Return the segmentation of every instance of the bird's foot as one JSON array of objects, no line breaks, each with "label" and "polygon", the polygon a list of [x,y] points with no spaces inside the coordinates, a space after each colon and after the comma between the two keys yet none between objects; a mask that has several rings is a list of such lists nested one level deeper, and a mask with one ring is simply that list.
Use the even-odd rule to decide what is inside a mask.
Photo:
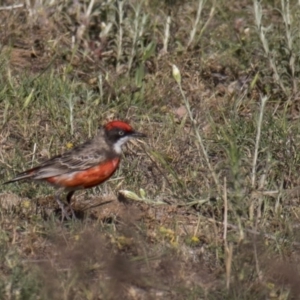
[{"label": "bird's foot", "polygon": [[75,218],[76,220],[76,216],[74,211],[71,205],[68,206],[70,207],[68,207],[71,212],[72,216],[73,221]]},{"label": "bird's foot", "polygon": [[[61,220],[63,223],[64,219],[71,220],[70,215],[69,217],[69,212],[66,210],[62,201],[59,200],[61,199],[56,199],[57,202],[61,210],[62,218]],[[75,216],[75,214],[71,206],[69,207],[71,211],[72,217],[73,219],[77,218]]]}]

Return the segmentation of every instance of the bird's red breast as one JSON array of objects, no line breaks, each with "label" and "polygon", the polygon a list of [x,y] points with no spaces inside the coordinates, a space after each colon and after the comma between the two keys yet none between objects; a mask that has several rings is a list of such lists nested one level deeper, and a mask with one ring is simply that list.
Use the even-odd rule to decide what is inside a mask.
[{"label": "bird's red breast", "polygon": [[51,177],[44,179],[55,186],[64,187],[67,189],[71,189],[90,188],[98,185],[110,178],[118,167],[120,160],[119,156],[110,160],[105,161],[93,167],[83,170],[71,172]]}]

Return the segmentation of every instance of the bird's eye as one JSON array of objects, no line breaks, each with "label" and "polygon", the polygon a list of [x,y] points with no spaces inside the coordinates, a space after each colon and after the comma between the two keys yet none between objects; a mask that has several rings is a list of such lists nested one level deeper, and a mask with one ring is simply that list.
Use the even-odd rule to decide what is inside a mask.
[{"label": "bird's eye", "polygon": [[123,136],[124,135],[124,131],[120,130],[122,131],[119,131],[119,136]]}]

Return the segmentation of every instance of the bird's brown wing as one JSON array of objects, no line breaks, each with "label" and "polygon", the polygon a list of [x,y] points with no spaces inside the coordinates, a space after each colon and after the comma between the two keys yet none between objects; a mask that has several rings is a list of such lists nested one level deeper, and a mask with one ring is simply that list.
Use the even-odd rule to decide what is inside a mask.
[{"label": "bird's brown wing", "polygon": [[5,183],[8,183],[24,179],[32,179],[39,180],[68,173],[84,170],[88,169],[94,166],[98,165],[107,160],[111,158],[108,149],[103,145],[95,145],[89,141],[71,150],[66,152],[62,155],[56,156],[46,161],[34,168],[25,171],[19,174],[13,179]]},{"label": "bird's brown wing", "polygon": [[37,180],[55,176],[64,174],[88,169],[92,167],[100,164],[106,160],[106,156],[98,153],[82,154],[71,153],[69,154],[66,153],[65,155],[59,156],[52,159],[35,168],[34,174],[32,178]]}]

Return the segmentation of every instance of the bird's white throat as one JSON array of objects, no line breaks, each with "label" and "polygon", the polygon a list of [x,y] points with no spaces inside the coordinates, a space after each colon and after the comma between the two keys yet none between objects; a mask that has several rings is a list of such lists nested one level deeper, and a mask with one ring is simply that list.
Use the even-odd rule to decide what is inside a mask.
[{"label": "bird's white throat", "polygon": [[113,147],[115,152],[118,154],[121,154],[122,152],[121,146],[127,142],[130,138],[130,136],[125,136],[121,138],[114,144],[114,146]]}]

